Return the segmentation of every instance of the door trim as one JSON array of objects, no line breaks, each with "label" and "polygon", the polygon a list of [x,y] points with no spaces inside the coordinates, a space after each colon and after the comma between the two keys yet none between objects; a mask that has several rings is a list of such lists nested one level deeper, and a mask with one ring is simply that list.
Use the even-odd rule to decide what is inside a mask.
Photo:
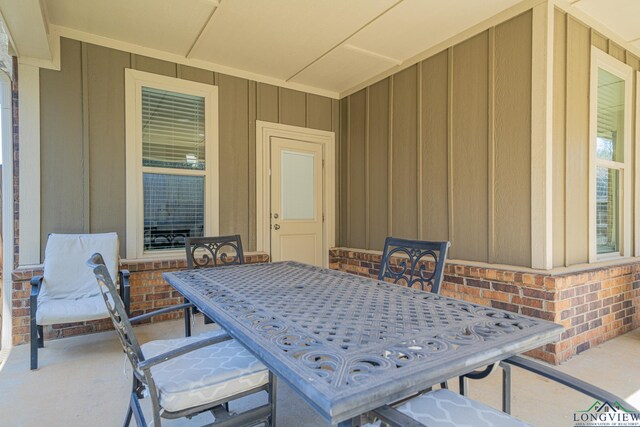
[{"label": "door trim", "polygon": [[256,235],[257,251],[266,252],[271,256],[270,247],[270,221],[269,216],[270,212],[269,205],[271,195],[269,181],[270,150],[268,145],[271,137],[289,138],[322,145],[324,161],[323,176],[323,214],[325,219],[323,224],[323,263],[325,268],[329,266],[329,249],[335,245],[335,133],[333,132],[274,123],[261,121],[256,121]]}]

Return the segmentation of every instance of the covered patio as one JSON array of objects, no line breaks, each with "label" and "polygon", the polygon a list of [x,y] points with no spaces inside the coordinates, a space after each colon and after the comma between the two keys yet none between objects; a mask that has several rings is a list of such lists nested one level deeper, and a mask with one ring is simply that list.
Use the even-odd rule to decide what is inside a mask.
[{"label": "covered patio", "polygon": [[[351,1],[257,0],[24,0],[0,0],[0,133],[2,137],[2,283],[0,287],[0,425],[120,425],[129,402],[135,420],[138,400],[148,422],[160,413],[195,418],[162,420],[168,425],[203,425],[215,420],[205,407],[211,404],[223,426],[234,425],[231,416],[253,406],[265,425],[358,425],[373,422],[413,426],[412,398],[425,405],[466,396],[523,420],[536,426],[575,425],[580,413],[638,413],[611,399],[640,407],[640,11],[640,4],[622,0]],[[148,398],[150,370],[166,353],[142,356],[158,339],[186,345],[204,361],[210,355],[188,337],[202,332],[219,360],[207,369],[238,361],[255,385],[229,394],[241,399],[233,404],[190,389],[179,397],[195,406],[169,410]],[[573,376],[590,397],[516,367],[519,360],[540,362],[542,375],[552,368]],[[457,378],[490,373],[466,391]],[[129,317],[144,324],[127,330]],[[512,405],[501,399],[512,386]],[[123,347],[137,373],[122,358]]]},{"label": "covered patio", "polygon": [[[0,367],[0,411],[3,425],[14,426],[40,425],[46,423],[53,425],[88,425],[104,427],[117,425],[127,403],[127,395],[132,375],[113,332],[102,332],[96,334],[53,341],[48,346],[48,355],[39,372],[25,372],[29,357],[27,346],[16,347]],[[588,352],[561,365],[559,369],[625,397],[633,405],[640,406],[640,395],[637,382],[640,371],[637,361],[640,332],[636,330],[600,345]],[[573,425],[573,412],[588,408],[593,400],[552,382],[520,370],[514,374],[513,414],[537,426]],[[280,383],[278,424],[284,426],[328,426],[318,414],[285,385]],[[485,380],[472,385],[470,396],[500,410],[500,376],[496,373]],[[170,321],[159,324],[141,326],[137,332],[144,341],[181,336],[182,322]],[[210,414],[204,414],[189,421],[184,419],[166,421],[167,426],[198,426],[212,421]],[[261,398],[257,396],[252,401],[242,402],[248,406]],[[148,404],[144,409],[148,415],[150,410]],[[453,381],[450,386],[455,389],[456,385]]]}]

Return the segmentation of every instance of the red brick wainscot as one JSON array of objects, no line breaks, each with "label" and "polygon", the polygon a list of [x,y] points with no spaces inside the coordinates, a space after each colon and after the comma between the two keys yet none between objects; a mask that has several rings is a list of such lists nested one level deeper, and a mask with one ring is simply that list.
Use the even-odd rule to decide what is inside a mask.
[{"label": "red brick wainscot", "polygon": [[[185,259],[175,260],[128,262],[121,262],[121,268],[130,270],[131,302],[131,315],[135,316],[168,306],[182,303],[182,296],[162,279],[162,273],[166,272],[186,269],[186,263]],[[12,291],[12,339],[14,346],[30,342],[29,316],[30,312],[29,296],[31,291],[30,280],[33,276],[42,275],[42,267],[29,269],[21,268],[14,271],[12,278],[13,282]],[[96,332],[112,329],[111,319],[47,326],[44,328],[45,340]],[[268,262],[269,256],[263,253],[245,254],[245,263],[251,263]],[[182,310],[154,317],[151,321],[156,322],[182,317]]]},{"label": "red brick wainscot", "polygon": [[[543,346],[526,353],[531,356],[554,364],[558,364],[581,352],[640,326],[640,262],[604,267],[593,268],[585,271],[557,274],[529,270],[525,272],[509,269],[467,265],[457,260],[446,263],[441,294],[479,304],[556,322],[564,326],[565,330],[559,342]],[[377,277],[381,258],[381,252],[338,248],[330,250],[330,268],[369,277]]]}]

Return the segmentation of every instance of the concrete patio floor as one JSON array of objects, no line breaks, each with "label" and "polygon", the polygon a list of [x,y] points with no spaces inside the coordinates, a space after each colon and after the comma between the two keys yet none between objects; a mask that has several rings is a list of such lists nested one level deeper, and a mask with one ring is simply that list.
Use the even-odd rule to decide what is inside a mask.
[{"label": "concrete patio floor", "polygon": [[[122,426],[131,380],[131,372],[113,331],[96,334],[49,341],[40,352],[40,369],[33,372],[29,370],[29,346],[20,346],[0,355],[0,426]],[[640,328],[585,352],[563,364],[558,369],[604,388],[625,398],[636,407],[640,407]],[[537,426],[572,426],[573,411],[586,409],[593,403],[593,399],[583,396],[564,387],[514,368],[513,387],[513,415]],[[327,426],[322,418],[280,381],[278,397],[278,426]],[[500,374],[497,372],[485,380],[471,382],[471,397],[498,408],[500,404]],[[155,339],[181,336],[183,321],[172,321],[135,328],[142,343]],[[185,426],[200,425],[212,421],[210,414],[203,414],[190,420],[163,421],[164,426]],[[255,396],[236,403],[235,408],[256,403],[267,396]],[[204,329],[201,319],[197,319],[196,333]],[[145,412],[149,413],[150,401],[144,399]]]}]

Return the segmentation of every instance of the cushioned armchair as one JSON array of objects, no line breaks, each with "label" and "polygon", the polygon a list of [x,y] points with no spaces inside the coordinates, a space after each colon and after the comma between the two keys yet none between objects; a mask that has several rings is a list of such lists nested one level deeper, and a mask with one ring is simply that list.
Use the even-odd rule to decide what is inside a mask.
[{"label": "cushioned armchair", "polygon": [[44,346],[43,326],[48,325],[79,322],[108,318],[109,314],[104,304],[92,271],[84,262],[94,253],[99,252],[104,254],[106,265],[112,275],[119,274],[120,284],[120,295],[125,304],[127,312],[129,308],[129,272],[125,270],[118,271],[119,257],[119,245],[117,233],[105,233],[101,234],[50,234],[45,251],[44,275],[35,277],[31,280],[32,290],[30,298],[31,358],[31,370],[38,368],[38,349]]}]

